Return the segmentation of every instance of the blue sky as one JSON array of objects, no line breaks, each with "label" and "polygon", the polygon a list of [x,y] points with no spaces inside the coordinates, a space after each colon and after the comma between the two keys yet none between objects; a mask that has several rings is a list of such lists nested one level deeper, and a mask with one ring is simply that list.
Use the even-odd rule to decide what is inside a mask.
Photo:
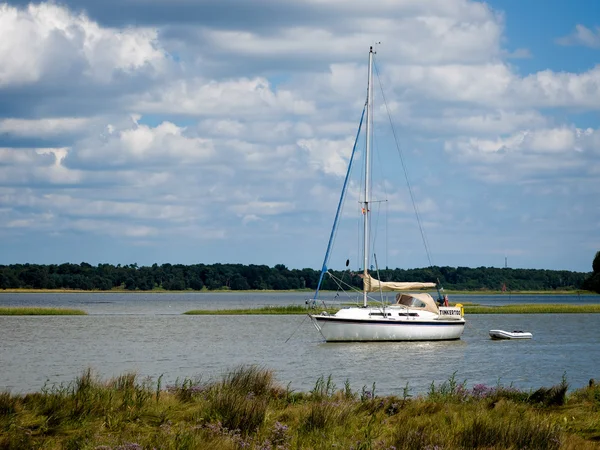
[{"label": "blue sky", "polygon": [[[319,268],[323,256],[365,94],[368,46],[379,40],[377,63],[408,168],[434,265],[504,267],[505,256],[512,267],[590,271],[594,254],[600,247],[600,6],[597,2],[424,0],[290,0],[282,3],[265,0],[153,0],[69,0],[59,3],[0,2],[0,264],[81,262],[149,265],[153,263],[246,263]],[[375,197],[387,201],[374,219],[378,224],[376,249],[380,266],[411,268],[428,264],[383,110],[376,110],[375,127],[384,162],[376,164]],[[361,265],[357,241],[357,177],[352,186],[331,263],[340,268],[348,257],[355,268]]]}]

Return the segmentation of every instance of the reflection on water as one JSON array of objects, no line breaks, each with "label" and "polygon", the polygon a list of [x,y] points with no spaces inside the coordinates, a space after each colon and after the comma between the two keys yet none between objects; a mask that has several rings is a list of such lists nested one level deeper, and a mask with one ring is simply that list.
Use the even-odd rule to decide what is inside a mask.
[{"label": "reflection on water", "polygon": [[[213,378],[240,364],[257,364],[273,369],[279,381],[297,390],[311,390],[319,376],[331,376],[339,388],[349,379],[353,389],[370,388],[375,381],[378,394],[400,394],[408,382],[412,394],[426,391],[433,380],[437,384],[447,380],[455,373],[459,381],[466,380],[469,386],[479,383],[514,385],[520,388],[535,388],[559,383],[564,372],[573,387],[585,386],[589,378],[600,378],[600,314],[484,315],[469,316],[462,340],[453,342],[395,343],[325,343],[309,321],[301,316],[181,316],[188,309],[258,306],[268,304],[302,304],[307,294],[129,294],[5,294],[0,296],[0,305],[78,307],[89,312],[90,316],[34,317],[0,316],[0,390],[27,391],[38,390],[47,380],[51,383],[68,382],[88,367],[94,367],[104,378],[130,371],[155,378],[163,374],[165,383],[186,377]],[[488,329],[527,330],[534,334],[534,339],[523,341],[493,341],[488,338]],[[556,297],[541,297],[538,301],[557,302]],[[527,295],[528,303],[534,298]]]}]

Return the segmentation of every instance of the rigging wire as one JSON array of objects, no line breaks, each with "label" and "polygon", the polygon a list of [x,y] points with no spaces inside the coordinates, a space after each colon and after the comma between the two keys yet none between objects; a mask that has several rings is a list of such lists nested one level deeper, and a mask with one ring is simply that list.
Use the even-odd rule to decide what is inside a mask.
[{"label": "rigging wire", "polygon": [[388,203],[386,200],[385,225],[385,255],[386,271],[389,266],[388,263],[388,250],[389,246],[388,244],[389,224],[388,226],[389,210]]},{"label": "rigging wire", "polygon": [[389,121],[391,126],[392,132],[405,177],[411,200],[416,217],[430,267],[432,268],[433,264],[431,254],[417,205],[411,184],[409,178],[403,154],[398,142],[397,134],[392,120],[391,115],[383,89],[383,88],[377,65],[374,60],[374,65],[382,96],[383,101],[385,106]]},{"label": "rigging wire", "polygon": [[[349,291],[353,291],[357,293],[362,293],[362,291],[356,287],[349,284],[336,277],[329,270],[327,273],[338,286],[338,288],[342,290],[346,295],[348,298],[352,299],[348,293],[344,288],[342,285],[345,285],[348,290]],[[368,299],[371,300],[381,303],[380,301],[379,301],[375,298],[371,296],[368,296]]]},{"label": "rigging wire", "polygon": [[[381,156],[382,151],[374,151],[373,154],[376,154],[377,158],[378,166],[372,166],[373,168],[377,167],[381,173],[381,180],[384,181],[378,184],[383,191],[384,195],[384,199],[379,202],[386,202],[384,231],[385,229],[385,254],[386,266],[387,268],[388,254],[388,202],[389,196],[388,187],[386,181],[386,177],[385,170],[386,165],[382,163]],[[374,148],[380,148],[375,135],[374,134],[372,139]],[[375,237],[372,242],[373,250],[375,247]],[[377,224],[375,228],[376,235],[378,231]],[[378,209],[378,215],[382,213]],[[379,223],[379,215],[376,222]],[[375,253],[374,251],[371,253]]]},{"label": "rigging wire", "polygon": [[342,190],[342,193],[338,205],[329,241],[320,275],[316,291],[312,303],[313,307],[316,302],[324,275],[327,270],[327,266],[333,244],[337,235],[337,227],[341,211],[345,203],[348,181],[352,167],[359,135],[361,130],[364,117],[367,106],[365,101],[362,113],[354,144]]}]

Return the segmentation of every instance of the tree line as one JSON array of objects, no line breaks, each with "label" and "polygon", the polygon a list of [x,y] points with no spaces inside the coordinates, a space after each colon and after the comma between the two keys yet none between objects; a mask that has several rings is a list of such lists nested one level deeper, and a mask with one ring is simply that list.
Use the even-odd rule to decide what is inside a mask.
[{"label": "tree line", "polygon": [[[288,269],[283,263],[271,267],[264,265],[218,264],[207,265],[155,264],[151,266],[99,264],[95,266],[83,262],[79,264],[66,263],[56,265],[22,264],[0,265],[0,289],[28,288],[37,289],[72,289],[105,291],[114,289],[139,290],[161,289],[166,290],[279,290],[316,289],[321,271],[308,268],[300,269]],[[438,267],[410,269],[381,269],[378,278],[384,281],[401,281],[434,282],[439,279],[444,288],[455,290],[500,290],[504,287],[508,290],[571,290],[588,289],[600,291],[600,276],[600,251],[594,263],[594,274],[560,270],[523,269],[480,267],[476,268],[460,267]],[[362,280],[357,273],[349,271],[332,271],[334,277],[324,276],[322,290],[337,290],[340,279],[342,284],[362,288]]]},{"label": "tree line", "polygon": [[598,251],[595,256],[592,265],[593,271],[591,275],[585,279],[582,285],[582,288],[587,290],[594,291],[600,294],[600,251]]}]

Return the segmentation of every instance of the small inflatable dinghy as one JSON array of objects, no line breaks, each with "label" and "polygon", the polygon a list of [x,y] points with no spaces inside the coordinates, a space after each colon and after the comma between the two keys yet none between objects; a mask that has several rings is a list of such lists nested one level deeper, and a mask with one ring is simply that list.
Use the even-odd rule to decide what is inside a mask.
[{"label": "small inflatable dinghy", "polygon": [[496,340],[505,339],[532,339],[532,333],[523,331],[514,331],[494,330],[490,330],[489,333],[492,339],[498,339]]}]

